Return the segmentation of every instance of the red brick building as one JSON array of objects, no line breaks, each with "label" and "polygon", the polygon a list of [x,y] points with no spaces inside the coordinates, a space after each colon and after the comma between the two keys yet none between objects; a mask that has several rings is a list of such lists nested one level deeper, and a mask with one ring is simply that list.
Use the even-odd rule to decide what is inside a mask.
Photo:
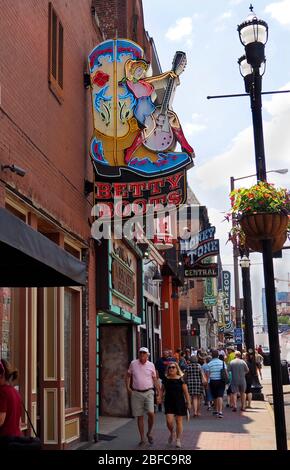
[{"label": "red brick building", "polygon": [[[84,73],[87,69],[87,55],[97,43],[116,34],[135,40],[144,48],[148,60],[152,61],[154,67],[160,68],[153,41],[145,31],[141,0],[116,1],[84,0],[80,2],[19,0],[2,0],[1,5],[0,30],[1,58],[0,78],[1,90],[0,117],[0,271],[0,339],[1,355],[17,366],[20,372],[19,386],[25,404],[46,448],[64,448],[81,439],[90,440],[96,431],[96,330],[96,264],[95,247],[90,233],[92,197],[84,194],[84,180],[93,180],[93,171],[89,156],[89,145],[92,129],[90,94],[84,86]],[[29,424],[23,414],[23,430],[29,432]]]}]

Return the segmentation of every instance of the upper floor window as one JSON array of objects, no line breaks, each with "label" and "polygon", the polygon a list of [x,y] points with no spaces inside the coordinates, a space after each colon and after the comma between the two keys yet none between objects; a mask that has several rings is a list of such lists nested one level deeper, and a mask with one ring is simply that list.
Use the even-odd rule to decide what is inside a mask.
[{"label": "upper floor window", "polygon": [[49,75],[48,79],[50,88],[60,103],[63,98],[63,54],[64,36],[64,32],[62,24],[56,12],[51,3],[49,3]]}]

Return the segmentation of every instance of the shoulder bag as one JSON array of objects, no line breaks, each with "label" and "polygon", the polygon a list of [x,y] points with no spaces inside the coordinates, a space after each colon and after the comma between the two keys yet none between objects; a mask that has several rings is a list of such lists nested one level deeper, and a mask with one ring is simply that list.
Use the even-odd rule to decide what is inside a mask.
[{"label": "shoulder bag", "polygon": [[41,451],[42,447],[41,441],[36,432],[29,415],[22,401],[23,407],[27,416],[29,423],[36,437],[28,436],[5,436],[1,437],[0,443],[0,447],[5,448],[5,450],[20,451]]},{"label": "shoulder bag", "polygon": [[228,373],[224,365],[224,363],[223,361],[223,366],[221,370],[221,380],[226,384],[230,383],[229,382],[229,378]]}]

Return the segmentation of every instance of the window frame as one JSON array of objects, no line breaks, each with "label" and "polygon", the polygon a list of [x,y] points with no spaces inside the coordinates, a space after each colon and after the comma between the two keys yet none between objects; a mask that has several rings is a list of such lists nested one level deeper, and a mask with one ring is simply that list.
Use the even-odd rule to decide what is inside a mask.
[{"label": "window frame", "polygon": [[[72,335],[71,350],[73,346],[74,350],[72,368],[72,372],[75,382],[72,387],[72,402],[70,407],[66,407],[66,405],[64,402],[65,410],[65,416],[71,415],[80,412],[82,409],[82,326],[81,322],[82,300],[82,293],[81,288],[75,287],[65,287],[63,290],[64,299],[65,297],[65,292],[68,291],[73,294],[73,301],[75,304],[75,316]],[[65,372],[65,353],[64,355],[64,374]],[[65,324],[64,326],[64,335],[65,333]],[[65,302],[64,307],[65,309]]]},{"label": "window frame", "polygon": [[[49,23],[48,28],[48,56],[49,60],[48,65],[48,79],[49,87],[52,92],[60,104],[63,102],[64,78],[64,30],[63,25],[58,14],[52,4],[52,2],[49,2],[49,10],[48,19]],[[53,37],[54,28],[53,27],[53,18],[55,17],[56,24],[55,39]],[[62,33],[61,47],[60,44],[60,30]],[[54,42],[55,44],[55,59],[54,56]],[[55,77],[54,74],[54,67],[55,69]]]}]

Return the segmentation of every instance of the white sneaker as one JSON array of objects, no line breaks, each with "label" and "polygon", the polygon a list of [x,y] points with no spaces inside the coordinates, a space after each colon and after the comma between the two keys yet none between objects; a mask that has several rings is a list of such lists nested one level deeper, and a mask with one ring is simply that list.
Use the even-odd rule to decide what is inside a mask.
[{"label": "white sneaker", "polygon": [[181,448],[181,443],[180,439],[176,439],[176,446],[177,448]]}]

